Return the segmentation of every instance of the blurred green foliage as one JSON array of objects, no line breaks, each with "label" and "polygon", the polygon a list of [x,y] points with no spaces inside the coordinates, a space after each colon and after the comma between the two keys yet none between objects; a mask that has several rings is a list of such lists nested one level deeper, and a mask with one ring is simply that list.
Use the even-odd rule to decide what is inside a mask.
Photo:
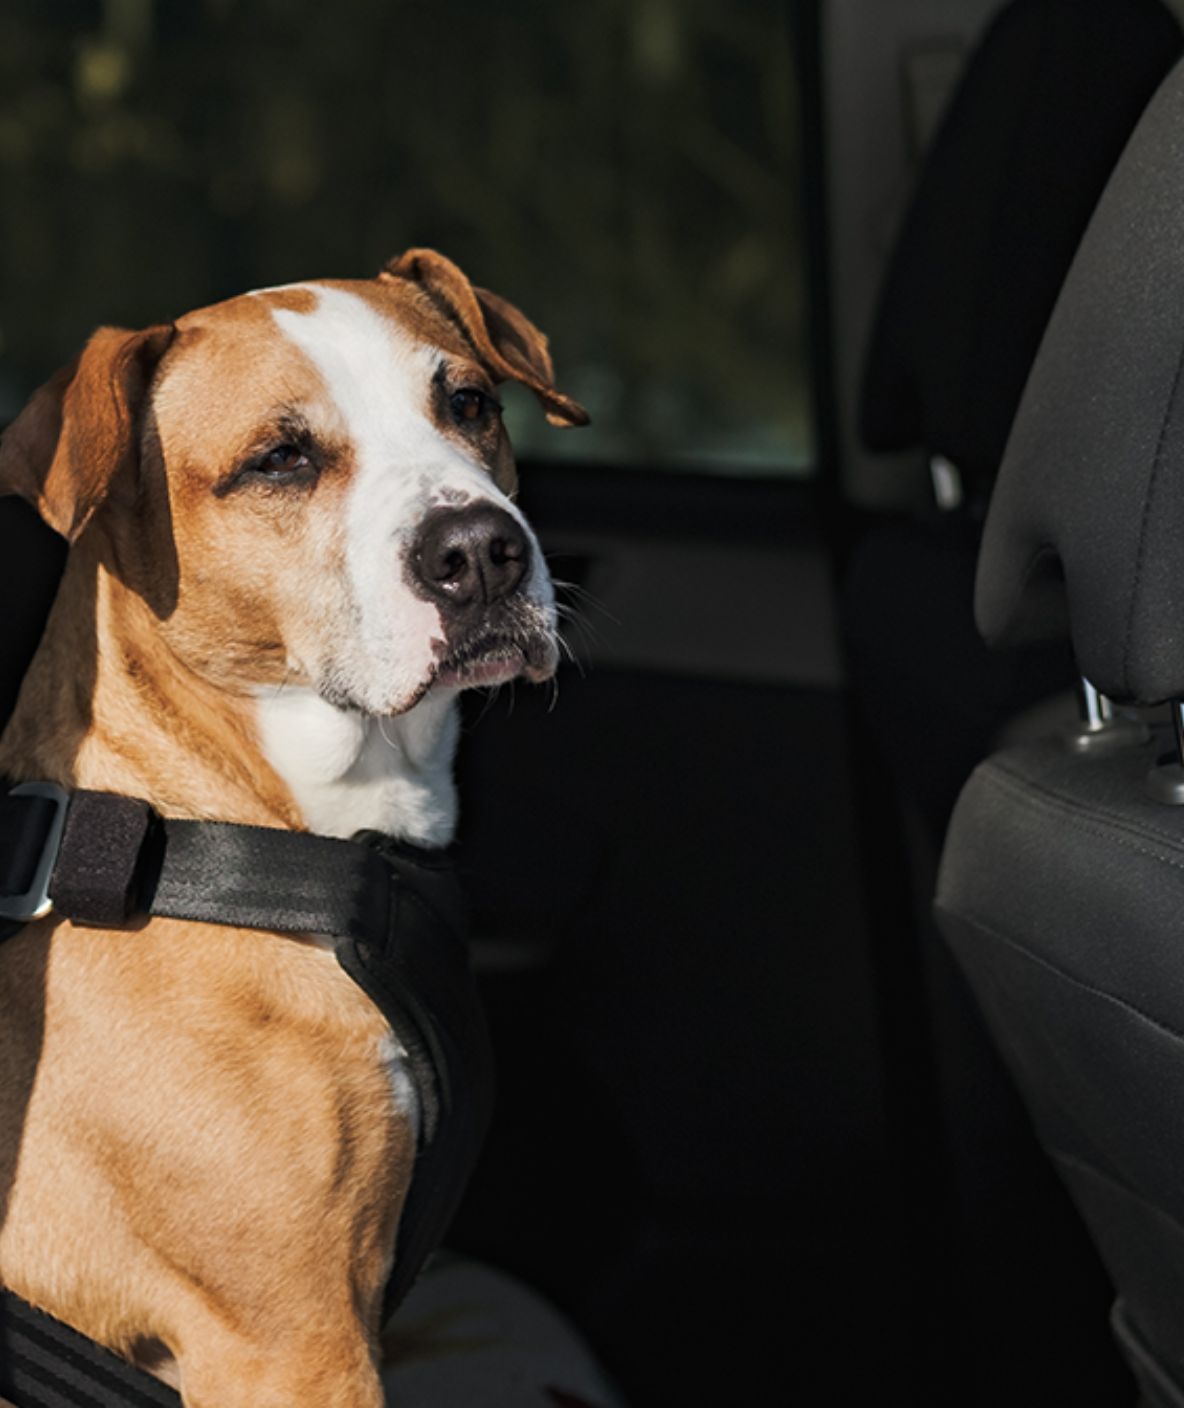
[{"label": "blurred green foliage", "polygon": [[799,119],[787,0],[254,0],[0,0],[0,414],[11,416],[27,392],[102,322],[139,326],[253,287],[322,275],[369,275],[400,248],[425,243],[449,253],[474,280],[510,298],[551,335],[563,387],[589,404],[597,422],[592,432],[550,432],[536,416],[520,421],[515,438],[536,454],[798,473],[811,461],[799,196]]}]

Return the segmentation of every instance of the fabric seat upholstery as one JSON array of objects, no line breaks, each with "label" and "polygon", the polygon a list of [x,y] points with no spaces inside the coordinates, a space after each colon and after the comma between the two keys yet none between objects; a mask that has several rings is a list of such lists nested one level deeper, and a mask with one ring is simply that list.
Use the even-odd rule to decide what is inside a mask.
[{"label": "fabric seat upholstery", "polygon": [[[1084,1217],[1117,1291],[1114,1326],[1147,1403],[1180,1408],[1184,1395],[1184,808],[1153,800],[1146,778],[1174,738],[1155,730],[1147,741],[1122,730],[1089,740],[1056,737],[1002,753],[981,764],[961,794],[947,838],[936,902],[937,920],[968,976],[1000,1048],[1023,1091],[1042,1141]],[[1080,668],[1093,684],[1120,703],[1155,707],[1184,697],[1184,72],[1181,65],[1159,90],[1106,189],[1063,289],[1024,394],[987,521],[975,595],[979,626],[995,644],[1046,638],[1068,627]]]}]

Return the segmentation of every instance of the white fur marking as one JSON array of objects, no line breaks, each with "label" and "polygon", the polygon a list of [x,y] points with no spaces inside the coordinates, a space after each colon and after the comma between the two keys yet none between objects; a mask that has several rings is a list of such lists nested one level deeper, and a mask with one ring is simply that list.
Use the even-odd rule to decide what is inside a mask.
[{"label": "white fur marking", "polygon": [[[301,286],[318,300],[312,313],[272,307],[275,325],[319,370],[338,429],[347,435],[355,468],[346,503],[346,567],[350,616],[324,645],[324,660],[298,662],[316,688],[285,688],[259,697],[259,721],[264,753],[291,789],[309,827],[322,834],[342,837],[368,827],[426,844],[444,844],[454,832],[456,803],[450,770],[457,732],[452,689],[430,688],[445,630],[438,609],[414,591],[408,577],[408,555],[424,515],[435,505],[485,501],[507,510],[523,527],[534,549],[533,568],[522,591],[546,613],[553,613],[553,594],[540,549],[520,513],[464,448],[440,433],[431,418],[432,379],[443,355],[439,348],[420,342],[355,294],[311,283]],[[349,700],[350,709],[329,704],[324,697]]]},{"label": "white fur marking", "polygon": [[422,1106],[417,1088],[410,1069],[406,1049],[392,1031],[382,1035],[379,1045],[379,1058],[386,1068],[397,1112],[407,1119],[417,1145],[421,1136],[422,1122]]},{"label": "white fur marking", "polygon": [[424,845],[447,845],[455,828],[456,800],[451,768],[458,729],[453,702],[455,691],[435,689],[404,715],[374,719],[332,706],[310,689],[290,687],[259,696],[257,707],[261,742],[265,756],[289,786],[309,827],[319,834],[347,838],[359,830],[373,829]]},{"label": "white fur marking", "polygon": [[[437,429],[430,416],[432,380],[442,355],[438,348],[417,340],[354,294],[317,285],[304,285],[318,300],[314,312],[272,309],[275,324],[317,367],[354,451],[356,469],[347,507],[347,566],[357,618],[356,638],[343,644],[334,664],[351,699],[373,715],[399,712],[435,666],[433,643],[444,635],[437,609],[411,590],[406,579],[406,555],[419,523],[430,508],[444,502],[460,505],[480,499],[504,508],[526,527],[517,510],[473,457]],[[551,601],[547,575],[536,566],[526,590],[542,603]]]}]

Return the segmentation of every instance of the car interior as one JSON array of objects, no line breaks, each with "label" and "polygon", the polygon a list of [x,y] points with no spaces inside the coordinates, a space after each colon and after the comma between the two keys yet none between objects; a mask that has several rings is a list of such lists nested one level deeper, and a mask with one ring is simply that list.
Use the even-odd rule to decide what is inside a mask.
[{"label": "car interior", "polygon": [[[139,0],[17,0],[0,18],[0,422],[103,322],[137,327],[246,289],[318,275],[367,276],[401,247],[434,246],[526,311],[550,336],[560,387],[588,405],[592,429],[554,431],[507,394],[521,493],[558,587],[567,653],[555,685],[465,694],[457,852],[473,903],[472,953],[497,1058],[498,1112],[446,1246],[521,1278],[578,1327],[631,1408],[697,1408],[768,1397],[850,1406],[886,1396],[978,1408],[1184,1404],[1184,1212],[1177,1187],[1184,990],[1175,905],[1184,849],[1184,552],[1179,389],[1184,337],[1184,0],[593,0],[588,3],[216,0],[186,8]],[[0,501],[0,720],[10,713],[56,588],[65,548],[24,503]]]}]

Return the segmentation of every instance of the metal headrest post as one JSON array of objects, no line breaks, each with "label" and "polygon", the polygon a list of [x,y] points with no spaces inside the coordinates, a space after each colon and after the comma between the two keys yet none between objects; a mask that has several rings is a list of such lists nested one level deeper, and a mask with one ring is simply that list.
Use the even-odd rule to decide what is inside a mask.
[{"label": "metal headrest post", "polygon": [[1085,733],[1094,734],[1102,732],[1111,725],[1115,717],[1112,703],[1109,698],[1098,691],[1083,675],[1079,680],[1078,695],[1081,722]]},{"label": "metal headrest post", "polygon": [[1077,693],[1079,714],[1079,728],[1068,736],[1069,746],[1076,752],[1090,752],[1145,741],[1147,734],[1145,727],[1137,720],[1124,714],[1117,713],[1111,700],[1092,685],[1084,676],[1079,676]]}]

